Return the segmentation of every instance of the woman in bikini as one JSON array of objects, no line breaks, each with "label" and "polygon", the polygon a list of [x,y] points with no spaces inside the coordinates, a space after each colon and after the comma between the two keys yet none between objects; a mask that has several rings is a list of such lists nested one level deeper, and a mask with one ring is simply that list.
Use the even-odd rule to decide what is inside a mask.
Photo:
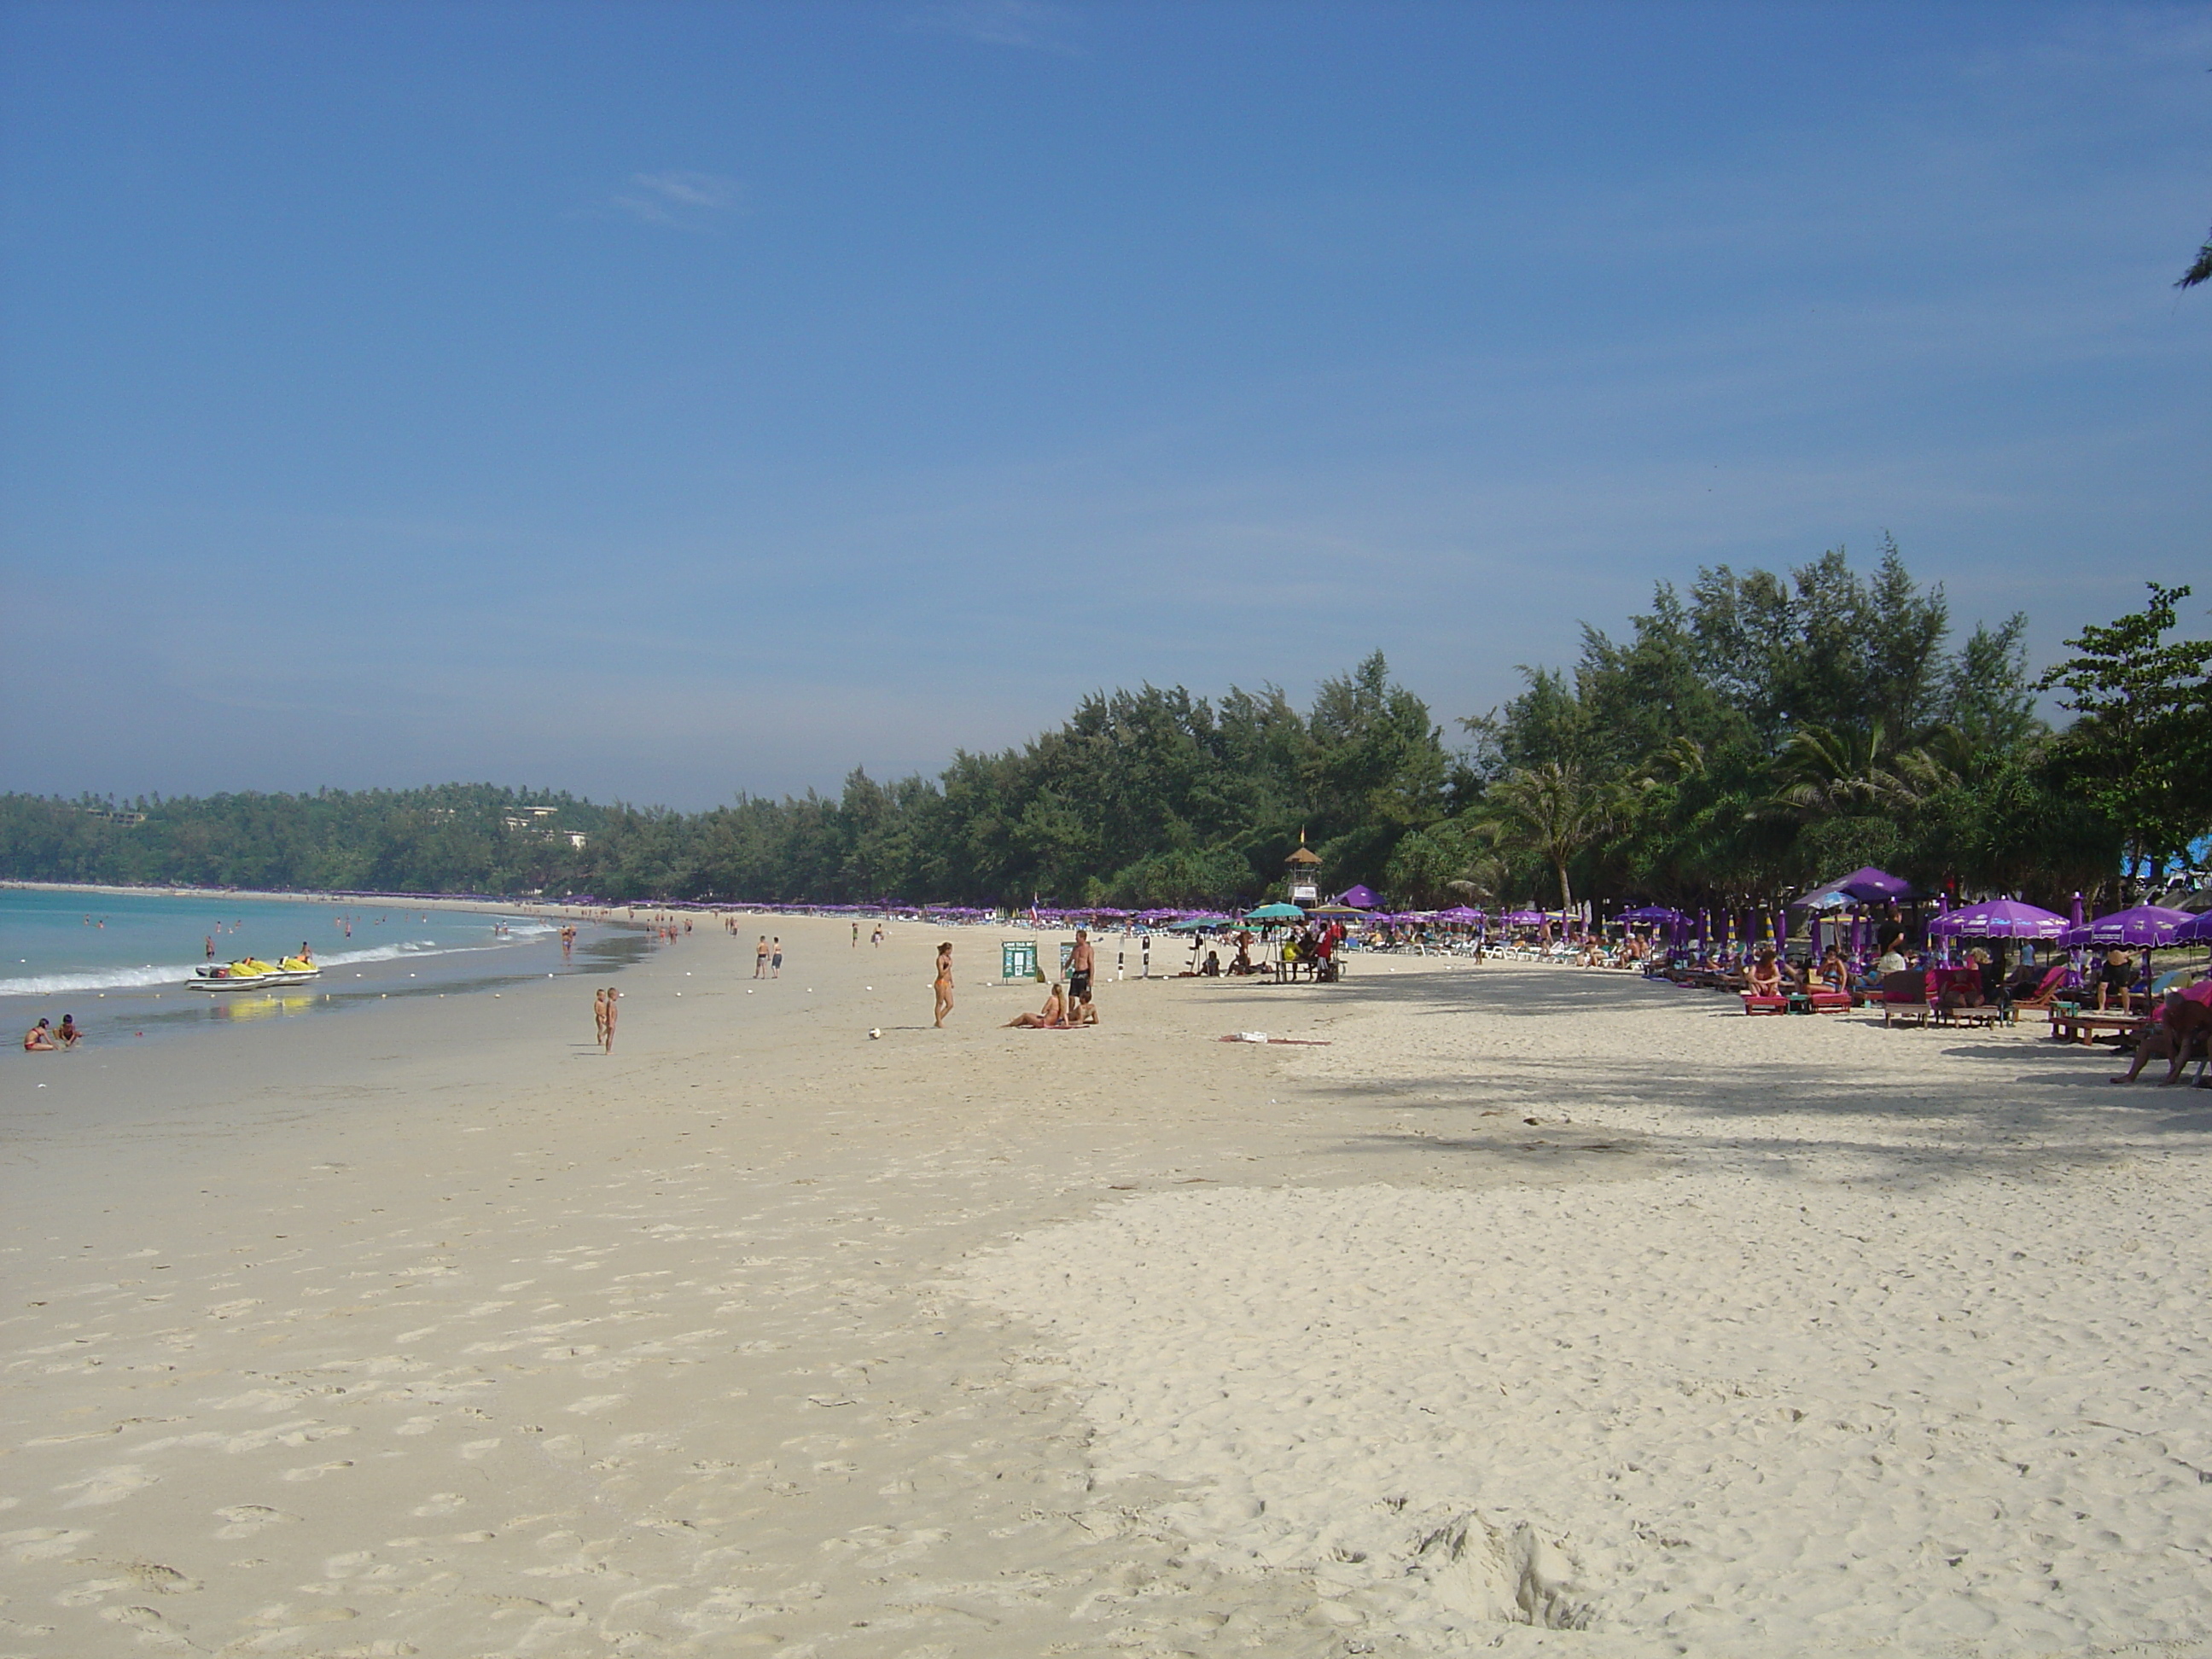
[{"label": "woman in bikini", "polygon": [[1055,981],[1051,987],[1042,1010],[1037,1013],[1023,1013],[1007,1023],[1007,1028],[1036,1029],[1065,1029],[1068,1024],[1066,1000],[1060,985]]},{"label": "woman in bikini", "polygon": [[949,940],[940,944],[937,953],[936,975],[933,986],[935,1002],[935,1026],[941,1028],[945,1016],[953,1009],[954,1002],[951,958],[952,945]]}]

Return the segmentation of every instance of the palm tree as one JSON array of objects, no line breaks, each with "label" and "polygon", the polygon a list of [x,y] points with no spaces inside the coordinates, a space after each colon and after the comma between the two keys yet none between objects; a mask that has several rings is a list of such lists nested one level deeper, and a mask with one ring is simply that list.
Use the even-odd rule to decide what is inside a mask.
[{"label": "palm tree", "polygon": [[2209,239],[2199,252],[2195,261],[2175,284],[2178,289],[2185,289],[2212,280],[2212,239]]},{"label": "palm tree", "polygon": [[1540,856],[1558,875],[1563,908],[1573,906],[1568,862],[1584,848],[1607,832],[1620,811],[1620,792],[1614,786],[1591,781],[1573,763],[1547,762],[1534,767],[1517,768],[1490,786],[1485,799],[1501,815],[1508,836]]}]

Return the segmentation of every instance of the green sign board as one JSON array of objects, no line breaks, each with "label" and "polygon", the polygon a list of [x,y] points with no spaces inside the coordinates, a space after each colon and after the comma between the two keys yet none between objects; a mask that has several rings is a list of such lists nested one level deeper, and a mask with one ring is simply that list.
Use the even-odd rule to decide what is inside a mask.
[{"label": "green sign board", "polygon": [[1036,943],[1033,940],[1002,941],[1002,979],[1035,979],[1036,975]]}]

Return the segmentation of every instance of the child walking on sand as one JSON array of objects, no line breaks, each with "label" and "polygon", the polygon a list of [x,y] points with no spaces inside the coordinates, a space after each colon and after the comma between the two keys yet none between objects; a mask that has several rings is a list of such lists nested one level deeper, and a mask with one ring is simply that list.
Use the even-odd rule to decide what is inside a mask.
[{"label": "child walking on sand", "polygon": [[949,940],[940,944],[937,955],[934,985],[935,1006],[935,1026],[941,1028],[946,1015],[952,1011],[954,1004],[951,959],[952,945]]}]

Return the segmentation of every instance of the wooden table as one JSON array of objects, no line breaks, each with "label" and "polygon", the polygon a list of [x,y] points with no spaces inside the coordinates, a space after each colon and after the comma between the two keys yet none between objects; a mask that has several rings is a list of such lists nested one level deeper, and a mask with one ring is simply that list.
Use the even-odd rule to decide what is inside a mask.
[{"label": "wooden table", "polygon": [[2107,1031],[2118,1035],[2141,1028],[2148,1023],[2145,1018],[2135,1015],[2076,1010],[2071,1012],[2055,1006],[2050,1011],[2051,1033],[2054,1039],[2087,1045],[2094,1042],[2100,1032]]}]

